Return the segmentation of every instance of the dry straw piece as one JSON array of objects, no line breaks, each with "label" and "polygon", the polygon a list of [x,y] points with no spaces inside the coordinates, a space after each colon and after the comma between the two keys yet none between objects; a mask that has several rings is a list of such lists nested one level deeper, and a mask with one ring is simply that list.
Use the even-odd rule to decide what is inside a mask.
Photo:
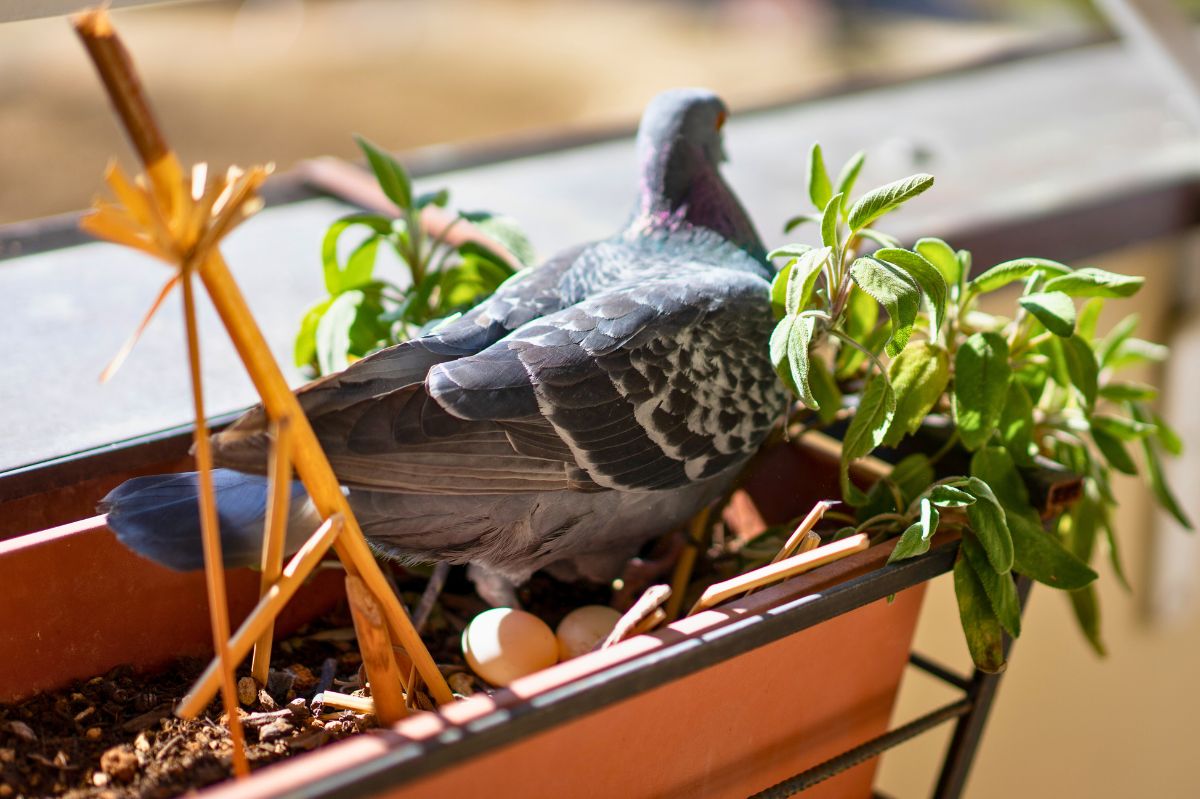
[{"label": "dry straw piece", "polygon": [[691,610],[689,616],[754,589],[764,587],[787,578],[801,574],[868,548],[870,539],[866,533],[860,533],[770,564],[708,587]]},{"label": "dry straw piece", "polygon": [[[391,645],[401,645],[437,703],[453,702],[452,693],[375,560],[328,461],[294,394],[290,390],[217,246],[228,233],[263,206],[257,192],[272,168],[232,169],[211,181],[205,164],[196,165],[186,177],[175,153],[168,147],[145,97],[130,58],[103,9],[84,12],[73,21],[145,169],[145,177],[131,182],[114,163],[105,175],[116,202],[99,201],[80,225],[94,235],[156,257],[176,268],[131,338],[103,374],[109,377],[128,353],[172,288],[182,284],[196,424],[196,457],[201,489],[200,509],[216,658],[176,712],[194,718],[221,688],[234,742],[234,772],[248,774],[232,669],[258,643],[253,671],[261,677],[269,668],[269,644],[276,615],[331,545],[351,578],[377,605],[369,634],[357,630],[372,686],[387,693],[384,683],[399,682]],[[257,607],[230,640],[219,535],[211,479],[212,457],[205,423],[192,277],[199,276],[256,388],[272,424],[273,442],[269,470],[270,500],[264,539],[262,596]],[[280,568],[292,465],[325,523],[284,569]]]}]

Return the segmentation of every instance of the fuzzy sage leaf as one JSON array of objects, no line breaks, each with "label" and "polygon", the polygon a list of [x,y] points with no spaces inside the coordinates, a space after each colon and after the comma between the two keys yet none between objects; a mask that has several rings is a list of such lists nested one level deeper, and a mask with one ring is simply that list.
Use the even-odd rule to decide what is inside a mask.
[{"label": "fuzzy sage leaf", "polygon": [[919,311],[921,292],[915,281],[902,270],[888,263],[868,257],[862,257],[855,260],[850,269],[851,277],[861,290],[885,307],[892,322],[892,332],[886,346],[888,354],[894,357],[902,351],[908,342]]},{"label": "fuzzy sage leaf", "polygon": [[959,349],[955,359],[954,402],[955,417],[960,437],[967,449],[974,450],[987,443],[999,423],[1011,375],[1007,343],[1003,336],[990,332],[980,332],[969,336]]},{"label": "fuzzy sage leaf", "polygon": [[1018,303],[1036,318],[1052,333],[1060,337],[1068,338],[1074,334],[1076,322],[1076,309],[1070,297],[1061,291],[1035,292],[1020,298]]},{"label": "fuzzy sage leaf", "polygon": [[853,232],[868,226],[881,216],[897,208],[908,200],[921,194],[933,185],[934,179],[932,175],[920,173],[885,185],[869,192],[854,203],[849,212],[849,226]]},{"label": "fuzzy sage leaf", "polygon": [[945,390],[950,377],[949,356],[944,347],[928,342],[921,342],[908,347],[893,360],[889,367],[889,375],[896,398],[896,408],[891,425],[882,442],[889,446],[895,446],[904,436],[914,434]]}]

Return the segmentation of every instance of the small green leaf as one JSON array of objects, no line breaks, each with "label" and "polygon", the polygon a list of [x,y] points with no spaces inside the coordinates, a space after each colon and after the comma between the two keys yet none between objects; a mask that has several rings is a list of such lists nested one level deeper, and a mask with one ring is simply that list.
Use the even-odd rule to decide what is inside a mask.
[{"label": "small green leaf", "polygon": [[822,220],[822,215],[818,214],[801,214],[788,219],[784,226],[784,232],[789,233],[803,224],[808,223],[820,224]]},{"label": "small green leaf", "polygon": [[881,247],[888,248],[898,248],[901,244],[900,240],[892,236],[870,228],[864,228],[856,232],[856,236],[873,241]]},{"label": "small green leaf", "polygon": [[1169,355],[1169,350],[1166,346],[1130,336],[1119,344],[1105,364],[1106,368],[1117,370],[1123,369],[1133,365],[1161,363],[1165,361]]},{"label": "small green leaf", "polygon": [[431,205],[444,208],[447,204],[449,200],[449,191],[445,189],[429,192],[425,192],[417,196],[414,202],[414,207],[419,210]]},{"label": "small green leaf", "polygon": [[1106,648],[1101,637],[1099,606],[1097,594],[1094,586],[1090,585],[1082,589],[1070,592],[1070,597],[1074,613],[1081,631],[1096,653],[1102,657],[1107,655]]},{"label": "small green leaf", "polygon": [[1101,413],[1095,413],[1088,419],[1093,429],[1099,428],[1108,434],[1124,441],[1131,441],[1140,439],[1157,432],[1156,425],[1118,416]]},{"label": "small green leaf", "polygon": [[929,500],[939,507],[950,508],[966,507],[975,503],[977,499],[968,492],[951,485],[943,484],[933,488],[929,495]]},{"label": "small green leaf", "polygon": [[973,259],[970,251],[964,249],[956,251],[956,255],[960,265],[961,281],[965,281],[969,279],[972,272],[973,264]]},{"label": "small green leaf", "polygon": [[945,309],[948,290],[945,280],[940,272],[933,264],[917,253],[897,248],[884,248],[877,251],[871,256],[903,269],[917,284],[928,299],[932,307],[932,329],[935,337],[945,316]]},{"label": "small green leaf", "polygon": [[865,160],[865,152],[859,151],[852,156],[841,169],[836,184],[835,192],[842,195],[842,204],[841,211],[844,213],[849,202],[852,191]]},{"label": "small green leaf", "polygon": [[1104,298],[1094,297],[1088,299],[1083,305],[1078,315],[1076,329],[1082,337],[1089,341],[1095,340],[1095,332],[1099,317],[1104,305]]},{"label": "small green leaf", "polygon": [[855,260],[850,269],[851,277],[861,290],[884,306],[892,322],[892,332],[886,347],[888,354],[894,357],[903,350],[908,341],[919,310],[921,293],[917,283],[901,269],[885,262],[868,257],[862,257]]},{"label": "small green leaf", "polygon": [[786,307],[786,300],[789,276],[794,264],[794,260],[788,263],[777,272],[772,280],[770,293],[773,315],[777,321],[787,314]]},{"label": "small green leaf", "polygon": [[398,161],[363,137],[356,135],[354,138],[365,155],[372,170],[384,194],[402,210],[406,211],[412,209],[411,181],[406,170]]},{"label": "small green leaf", "polygon": [[995,614],[1004,629],[1014,638],[1020,635],[1021,608],[1015,585],[1010,574],[997,573],[991,566],[987,556],[979,542],[973,536],[963,536],[960,545],[971,567],[983,588]]},{"label": "small green leaf", "polygon": [[1149,410],[1139,403],[1130,409],[1140,421],[1144,421],[1151,418],[1157,429],[1156,436],[1159,442],[1167,452],[1177,457],[1183,454],[1184,446],[1179,434],[1158,414]]},{"label": "small green leaf", "polygon": [[955,359],[954,402],[955,416],[961,439],[966,449],[973,450],[987,443],[999,422],[1007,395],[1011,372],[1008,359],[1007,341],[998,333],[982,332],[969,336],[959,349]]},{"label": "small green leaf", "polygon": [[819,144],[814,142],[810,150],[808,176],[808,189],[810,198],[817,209],[825,209],[832,195],[831,183],[825,165],[821,148]]},{"label": "small green leaf", "polygon": [[1097,349],[1099,364],[1104,368],[1108,367],[1118,347],[1133,334],[1140,320],[1138,314],[1131,314],[1114,325],[1099,345]]},{"label": "small green leaf", "polygon": [[770,359],[777,373],[787,385],[792,386],[790,368],[788,357],[788,345],[793,327],[800,319],[794,315],[787,315],[776,324],[769,341],[769,353]]},{"label": "small green leaf", "polygon": [[1010,527],[1014,548],[1014,571],[1049,586],[1066,590],[1077,590],[1096,580],[1097,574],[1081,560],[1064,547],[1055,536],[1045,531],[1022,516],[1016,515],[1010,519]]},{"label": "small green leaf", "polygon": [[890,563],[923,554],[929,550],[931,539],[938,527],[940,519],[939,510],[927,499],[922,499],[920,507],[920,515],[918,521],[912,525],[903,533],[886,562]]},{"label": "small green leaf", "polygon": [[321,252],[325,287],[330,295],[335,295],[346,289],[354,288],[354,285],[343,285],[343,276],[338,255],[338,244],[342,234],[351,228],[361,226],[369,228],[372,232],[366,241],[390,234],[392,229],[392,220],[382,215],[371,213],[357,213],[340,218],[330,225],[323,238]]},{"label": "small green leaf", "polygon": [[345,267],[341,272],[339,282],[339,291],[344,291],[359,288],[372,281],[378,247],[381,239],[378,235],[372,235],[362,242],[350,255],[347,259]]},{"label": "small green leaf", "polygon": [[822,234],[822,243],[833,251],[837,251],[840,245],[838,238],[838,227],[842,196],[838,194],[830,198],[824,209],[821,228]]},{"label": "small green leaf", "polygon": [[922,238],[917,241],[914,250],[937,268],[948,286],[958,286],[962,276],[962,266],[954,250],[943,240],[936,238]]},{"label": "small green leaf", "polygon": [[934,470],[928,456],[923,453],[915,453],[905,457],[894,466],[886,479],[893,484],[900,493],[905,504],[909,503],[924,491],[934,480]]},{"label": "small green leaf", "polygon": [[1051,260],[1036,258],[1022,258],[999,264],[987,270],[970,282],[969,287],[973,293],[988,293],[1016,281],[1024,280],[1037,273],[1045,275],[1064,275],[1071,272],[1070,267]]},{"label": "small green leaf", "polygon": [[1138,474],[1138,465],[1133,460],[1120,438],[1110,434],[1097,427],[1092,427],[1092,440],[1096,442],[1096,447],[1108,462],[1111,467],[1125,474]]},{"label": "small green leaf", "polygon": [[536,260],[536,254],[530,241],[514,218],[485,211],[460,212],[459,216],[477,229],[485,236],[501,246],[523,266],[532,266]]},{"label": "small green leaf", "polygon": [[315,332],[317,358],[321,374],[325,375],[340,371],[348,365],[347,357],[351,344],[351,328],[356,320],[359,307],[365,299],[364,292],[357,290],[351,290],[338,295],[320,318]]},{"label": "small green leaf", "polygon": [[979,449],[972,457],[970,467],[971,475],[986,483],[1005,512],[1006,521],[1010,521],[1014,515],[1022,515],[1034,523],[1038,523],[1038,515],[1030,503],[1028,491],[1011,455],[1002,447],[990,446]]},{"label": "small green leaf", "polygon": [[841,480],[844,495],[849,495],[848,467],[853,461],[869,453],[880,444],[895,411],[895,398],[888,380],[879,374],[873,374],[867,382],[855,413],[852,418],[843,441],[841,465]]},{"label": "small green leaf", "polygon": [[316,358],[316,332],[318,324],[322,316],[333,302],[334,298],[328,298],[313,305],[306,311],[294,343],[293,356],[295,366],[300,367],[310,366]]},{"label": "small green leaf", "polygon": [[1076,322],[1076,310],[1073,302],[1067,294],[1055,290],[1030,294],[1019,298],[1019,304],[1035,317],[1053,334],[1065,338],[1074,334]]},{"label": "small green leaf", "polygon": [[[1146,478],[1160,506],[1166,510],[1187,530],[1193,530],[1191,521],[1179,505],[1164,477],[1155,439],[1147,437],[1141,441],[1146,463]],[[1140,421],[1146,422],[1150,419],[1136,404],[1133,408],[1134,416]]]},{"label": "small green leaf", "polygon": [[953,570],[955,592],[962,626],[970,654],[977,668],[985,672],[996,673],[1004,669],[1003,630],[982,584],[960,548]]},{"label": "small green leaf", "polygon": [[1098,397],[1115,402],[1150,402],[1155,400],[1159,393],[1157,388],[1146,384],[1132,381],[1110,380],[1099,388]]},{"label": "small green leaf", "polygon": [[1078,389],[1088,408],[1093,407],[1098,391],[1098,367],[1094,352],[1085,340],[1075,334],[1069,338],[1052,340],[1056,343],[1061,342],[1061,349],[1070,382]]},{"label": "small green leaf", "polygon": [[1011,570],[1014,558],[1013,543],[1006,521],[1004,511],[989,486],[977,477],[970,477],[964,488],[976,498],[976,502],[966,507],[971,530],[982,545],[994,570],[1000,573],[1006,573]]},{"label": "small green leaf", "polygon": [[944,392],[949,380],[949,355],[943,347],[929,342],[921,342],[907,348],[892,361],[889,367],[889,375],[896,398],[896,409],[891,426],[884,438],[884,443],[894,447],[904,436],[913,434]]},{"label": "small green leaf", "polygon": [[1030,465],[1036,448],[1033,438],[1035,426],[1032,401],[1025,386],[1019,380],[1012,380],[1009,386],[1007,398],[998,424],[998,428],[1002,441],[1018,465]]},{"label": "small green leaf", "polygon": [[849,213],[849,226],[853,232],[868,226],[881,216],[897,208],[910,199],[917,196],[932,186],[934,182],[933,175],[917,174],[906,178],[890,183],[869,192],[854,203]]},{"label": "small green leaf", "polygon": [[814,320],[810,317],[799,317],[793,325],[789,334],[787,351],[789,367],[793,382],[797,389],[799,398],[806,406],[819,411],[819,402],[814,396],[809,384],[810,360],[809,350],[814,332]]},{"label": "small green leaf", "polygon": [[1045,286],[1045,291],[1059,291],[1075,297],[1129,297],[1137,293],[1145,282],[1144,277],[1123,275],[1094,268],[1082,268],[1069,273],[1052,278]]},{"label": "small green leaf", "polygon": [[771,260],[782,257],[786,257],[793,260],[801,257],[814,248],[809,245],[796,243],[792,243],[780,247],[770,252],[767,257]]},{"label": "small green leaf", "polygon": [[1124,588],[1128,591],[1133,591],[1126,576],[1120,552],[1119,542],[1110,518],[1110,506],[1097,502],[1097,513],[1099,525],[1105,534],[1110,563],[1114,573]]},{"label": "small green leaf", "polygon": [[828,367],[822,359],[818,357],[810,359],[809,370],[809,384],[812,395],[818,404],[818,416],[824,424],[832,424],[837,418],[838,413],[841,409],[843,404],[843,395]]},{"label": "small green leaf", "polygon": [[785,311],[789,314],[796,314],[806,309],[812,299],[814,288],[824,266],[833,251],[829,247],[818,249],[811,249],[799,256],[791,266],[787,286],[785,300]]}]

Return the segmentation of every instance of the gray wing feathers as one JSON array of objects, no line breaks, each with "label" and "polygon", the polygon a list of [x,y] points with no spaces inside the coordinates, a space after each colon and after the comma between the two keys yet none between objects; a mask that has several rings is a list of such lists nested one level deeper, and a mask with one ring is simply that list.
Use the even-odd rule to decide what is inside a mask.
[{"label": "gray wing feathers", "polygon": [[[525,326],[478,355],[433,367],[427,379],[428,393],[452,414],[466,420],[527,420],[533,404],[568,448],[577,466],[601,487],[646,490],[676,487],[714,474],[751,454],[784,401],[763,348],[771,327],[766,281],[752,274],[701,269],[683,270],[681,278],[655,278],[613,289]],[[527,373],[526,386],[519,385],[515,363]],[[496,374],[503,374],[504,392],[494,392]],[[520,446],[523,431],[512,428],[509,436]]]}]

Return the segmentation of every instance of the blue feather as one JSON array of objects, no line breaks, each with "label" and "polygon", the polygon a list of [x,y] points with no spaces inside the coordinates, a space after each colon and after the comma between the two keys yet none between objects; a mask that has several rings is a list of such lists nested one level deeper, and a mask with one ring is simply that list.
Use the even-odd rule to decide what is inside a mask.
[{"label": "blue feather", "polygon": [[[108,514],[107,523],[123,544],[145,557],[174,570],[185,571],[203,568],[204,563],[198,500],[199,485],[197,472],[134,478],[117,487],[100,502],[100,510]],[[258,567],[260,563],[267,495],[267,481],[265,477],[240,473],[229,469],[215,469],[213,473],[223,558],[226,568]],[[302,484],[296,481],[291,488],[292,501],[288,532],[289,550],[294,549],[314,530],[319,521],[312,512]]]}]

